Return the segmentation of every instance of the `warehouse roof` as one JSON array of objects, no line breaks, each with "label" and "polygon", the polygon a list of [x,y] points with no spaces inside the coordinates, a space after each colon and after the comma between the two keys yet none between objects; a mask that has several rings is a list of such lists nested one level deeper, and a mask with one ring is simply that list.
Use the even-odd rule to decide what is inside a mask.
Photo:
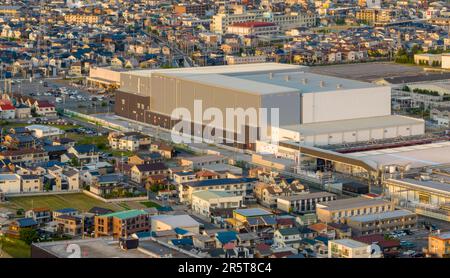
[{"label": "warehouse roof", "polygon": [[377,85],[370,83],[317,74],[303,71],[307,67],[301,66],[273,63],[257,63],[255,64],[234,65],[203,67],[197,67],[185,69],[181,68],[173,69],[162,69],[131,71],[128,74],[136,76],[149,77],[153,75],[158,76],[168,76],[190,81],[207,84],[223,88],[261,95],[267,94],[290,93],[305,93],[367,88],[379,87]]},{"label": "warehouse roof", "polygon": [[436,181],[417,180],[415,179],[403,178],[405,179],[389,179],[385,182],[390,183],[392,183],[411,188],[418,190],[428,191],[441,194],[450,195],[450,185],[447,183],[443,183]]},{"label": "warehouse roof", "polygon": [[282,126],[283,129],[298,131],[301,135],[306,136],[327,133],[335,133],[349,131],[368,130],[378,128],[385,128],[408,125],[423,124],[424,120],[404,116],[394,115],[387,115],[385,116],[350,119],[346,120],[332,121],[313,123]]},{"label": "warehouse roof", "polygon": [[450,141],[449,141],[435,143],[418,145],[378,150],[352,153],[347,154],[348,156],[372,162],[378,165],[409,165],[413,168],[418,168],[426,166],[441,165],[450,163]]}]

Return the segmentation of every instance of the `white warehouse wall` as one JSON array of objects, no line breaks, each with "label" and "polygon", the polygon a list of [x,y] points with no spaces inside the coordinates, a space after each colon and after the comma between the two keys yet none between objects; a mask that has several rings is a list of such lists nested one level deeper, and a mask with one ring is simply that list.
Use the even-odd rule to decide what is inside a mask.
[{"label": "white warehouse wall", "polygon": [[349,119],[373,117],[391,115],[391,88],[387,86],[381,86],[379,87],[347,90],[343,89],[326,92],[312,93],[306,93],[302,95],[301,111],[302,115],[302,123],[312,123],[328,121],[333,121]]}]

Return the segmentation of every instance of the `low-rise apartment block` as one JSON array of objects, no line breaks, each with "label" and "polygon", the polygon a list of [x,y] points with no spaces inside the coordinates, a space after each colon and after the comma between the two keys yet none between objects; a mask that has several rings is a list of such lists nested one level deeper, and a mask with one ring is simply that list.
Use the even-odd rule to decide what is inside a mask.
[{"label": "low-rise apartment block", "polygon": [[332,201],[336,200],[336,195],[332,193],[326,192],[315,192],[313,193],[308,193],[300,194],[289,196],[282,196],[277,198],[277,208],[283,211],[288,212],[302,213],[315,212],[316,208],[316,204],[326,202]]},{"label": "low-rise apartment block", "polygon": [[387,211],[387,212],[365,215],[356,216],[347,218],[347,225],[351,227],[353,235],[357,236],[375,234],[383,234],[392,231],[406,229],[410,229],[416,226],[417,220],[417,215],[411,211],[405,210],[396,210],[392,211]]},{"label": "low-rise apartment block", "polygon": [[208,190],[216,190],[225,191],[234,195],[244,197],[253,195],[253,189],[257,179],[253,178],[222,178],[224,179],[219,179],[203,180],[190,182],[179,184],[179,194],[180,202],[185,202],[192,203],[192,195],[194,192]]},{"label": "low-rise apartment block", "polygon": [[346,223],[347,218],[355,216],[366,215],[372,214],[381,213],[394,210],[394,205],[390,202],[384,200],[378,199],[371,199],[363,197],[355,197],[357,198],[352,198],[337,200],[325,203],[317,204],[316,207],[316,212],[319,220],[326,223],[331,222]]},{"label": "low-rise apartment block", "polygon": [[123,237],[127,237],[134,233],[141,232],[146,232],[150,231],[150,216],[146,211],[142,210],[130,210],[127,211],[112,213],[104,215],[96,216],[94,220],[95,232],[95,237],[104,236],[112,236],[115,238]]}]

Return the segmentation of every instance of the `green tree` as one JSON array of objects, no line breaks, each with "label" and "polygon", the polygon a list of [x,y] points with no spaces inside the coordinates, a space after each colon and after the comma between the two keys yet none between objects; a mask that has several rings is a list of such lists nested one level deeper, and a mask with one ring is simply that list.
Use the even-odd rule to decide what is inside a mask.
[{"label": "green tree", "polygon": [[31,228],[24,228],[20,230],[20,239],[29,245],[33,242],[37,241],[38,237],[39,238],[38,234],[36,230]]},{"label": "green tree", "polygon": [[52,190],[52,186],[50,181],[47,181],[44,185],[44,190],[48,192]]}]

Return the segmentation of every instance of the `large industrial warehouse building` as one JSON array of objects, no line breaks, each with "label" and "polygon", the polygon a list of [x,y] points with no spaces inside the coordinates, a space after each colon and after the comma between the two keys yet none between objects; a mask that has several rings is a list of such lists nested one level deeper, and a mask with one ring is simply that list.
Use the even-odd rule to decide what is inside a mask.
[{"label": "large industrial warehouse building", "polygon": [[[201,100],[203,108],[216,107],[225,114],[226,108],[279,108],[279,127],[274,127],[271,132],[277,132],[281,141],[295,141],[306,146],[315,146],[391,138],[402,136],[419,135],[424,133],[424,121],[391,114],[391,89],[387,86],[379,86],[369,83],[309,73],[307,67],[272,63],[191,68],[142,70],[120,73],[120,89],[117,93],[115,111],[117,115],[171,130],[178,120],[170,118],[174,108],[186,107],[194,116],[194,100]],[[270,151],[270,144],[263,142],[240,141],[236,139],[235,147],[257,150],[257,144],[260,151]],[[250,127],[243,129],[248,134]]]}]

